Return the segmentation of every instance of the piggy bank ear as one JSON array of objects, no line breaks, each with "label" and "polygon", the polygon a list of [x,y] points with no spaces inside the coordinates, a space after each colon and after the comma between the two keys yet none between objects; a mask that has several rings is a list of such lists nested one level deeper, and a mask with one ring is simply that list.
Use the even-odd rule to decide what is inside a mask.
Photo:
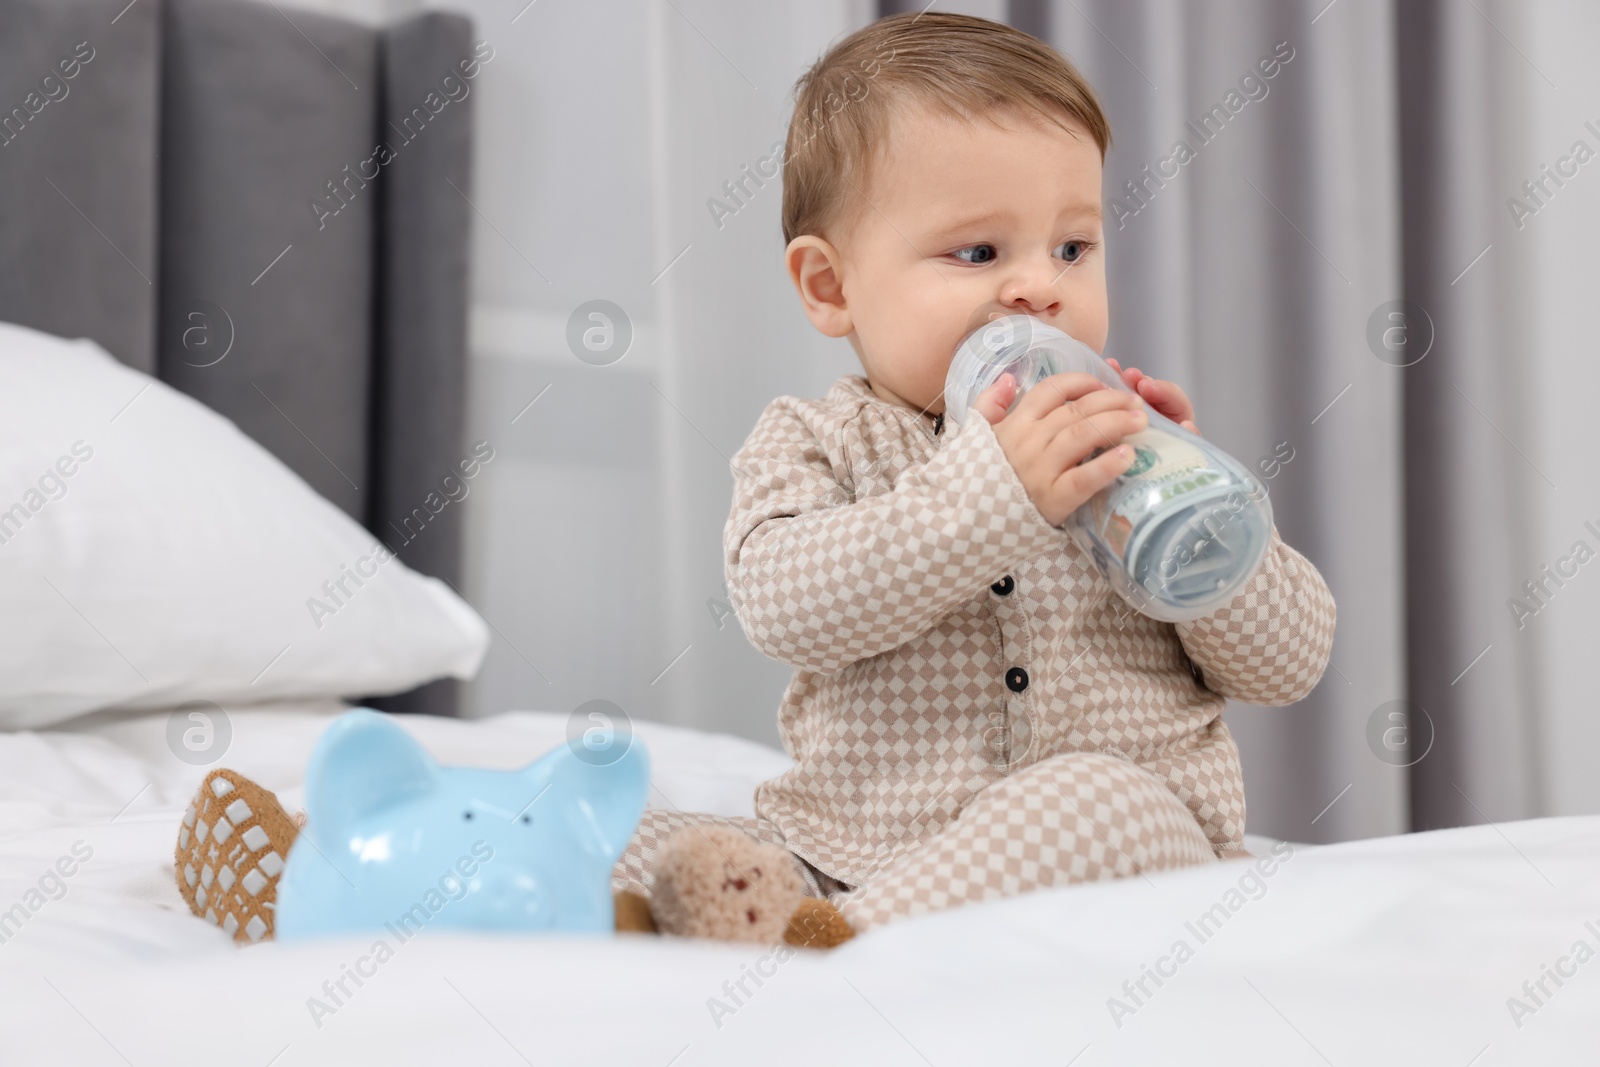
[{"label": "piggy bank ear", "polygon": [[579,848],[610,866],[621,855],[633,833],[645,806],[649,785],[649,761],[643,743],[630,734],[618,733],[603,753],[576,744],[564,745],[522,770],[539,799],[533,811],[543,807],[569,828]]},{"label": "piggy bank ear", "polygon": [[338,717],[320,739],[308,765],[306,790],[308,823],[322,842],[334,844],[347,839],[349,829],[365,816],[394,804],[426,794],[436,786],[438,770],[431,759],[404,730],[382,714],[369,709],[357,709]]}]

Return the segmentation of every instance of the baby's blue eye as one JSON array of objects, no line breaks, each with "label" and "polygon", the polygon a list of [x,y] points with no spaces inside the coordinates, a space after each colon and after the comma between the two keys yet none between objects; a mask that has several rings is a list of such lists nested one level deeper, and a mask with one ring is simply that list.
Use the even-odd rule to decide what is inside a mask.
[{"label": "baby's blue eye", "polygon": [[1061,248],[1065,251],[1061,258],[1070,263],[1075,263],[1085,255],[1089,249],[1089,242],[1082,240],[1075,239],[1064,242]]},{"label": "baby's blue eye", "polygon": [[[986,263],[995,258],[995,251],[992,245],[980,244],[957,250],[952,255],[970,263]],[[974,258],[966,258],[964,254],[970,252],[975,253]]]}]

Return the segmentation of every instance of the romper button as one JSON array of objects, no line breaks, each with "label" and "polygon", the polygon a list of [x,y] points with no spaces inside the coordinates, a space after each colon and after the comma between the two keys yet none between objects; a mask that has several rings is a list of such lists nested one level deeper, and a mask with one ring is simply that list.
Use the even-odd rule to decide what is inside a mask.
[{"label": "romper button", "polygon": [[1015,587],[1015,583],[1011,575],[1006,575],[1003,579],[991,585],[991,591],[997,595],[1002,597],[1010,595],[1013,591]]},{"label": "romper button", "polygon": [[1020,693],[1026,690],[1029,684],[1029,678],[1027,673],[1022,667],[1012,667],[1006,674],[1005,679],[1007,687],[1015,693]]}]

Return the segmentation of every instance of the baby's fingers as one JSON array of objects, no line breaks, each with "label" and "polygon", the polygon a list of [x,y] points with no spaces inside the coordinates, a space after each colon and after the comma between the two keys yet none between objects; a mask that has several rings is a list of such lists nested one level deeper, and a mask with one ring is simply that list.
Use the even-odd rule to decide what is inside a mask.
[{"label": "baby's fingers", "polygon": [[990,386],[981,392],[972,405],[990,424],[995,424],[1005,417],[1010,406],[1016,395],[1017,383],[1013,375],[1006,373]]},{"label": "baby's fingers", "polygon": [[1143,372],[1133,367],[1123,368],[1115,357],[1106,357],[1106,361],[1123,379],[1127,384],[1137,392],[1137,385],[1140,380],[1147,377]]},{"label": "baby's fingers", "polygon": [[1137,388],[1139,395],[1148,403],[1163,415],[1181,424],[1192,419],[1194,414],[1193,406],[1183,389],[1174,383],[1169,381],[1145,377],[1141,381]]},{"label": "baby's fingers", "polygon": [[1135,457],[1134,449],[1126,444],[1119,444],[1083,460],[1062,472],[1051,487],[1051,494],[1055,496],[1063,514],[1069,514],[1098,492],[1111,484],[1133,464]]}]

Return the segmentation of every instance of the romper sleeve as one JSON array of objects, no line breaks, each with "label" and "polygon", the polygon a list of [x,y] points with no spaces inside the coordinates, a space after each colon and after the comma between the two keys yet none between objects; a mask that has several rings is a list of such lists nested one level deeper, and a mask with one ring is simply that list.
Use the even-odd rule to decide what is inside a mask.
[{"label": "romper sleeve", "polygon": [[826,674],[908,642],[1019,563],[1066,544],[1068,535],[1048,523],[1031,501],[985,418],[972,418],[946,437],[934,455],[903,470],[890,491],[858,501],[837,475],[815,428],[786,396],[768,405],[752,434],[733,459],[734,501],[724,532],[725,571],[730,599],[748,639],[765,654],[793,666]]},{"label": "romper sleeve", "polygon": [[1301,700],[1315,688],[1328,664],[1335,630],[1336,604],[1318,569],[1282,540],[1274,523],[1267,553],[1254,576],[1228,606],[1200,619],[1174,624],[1181,642],[1193,662],[1203,671],[1205,687],[1225,697],[1257,705],[1282,706]]}]

